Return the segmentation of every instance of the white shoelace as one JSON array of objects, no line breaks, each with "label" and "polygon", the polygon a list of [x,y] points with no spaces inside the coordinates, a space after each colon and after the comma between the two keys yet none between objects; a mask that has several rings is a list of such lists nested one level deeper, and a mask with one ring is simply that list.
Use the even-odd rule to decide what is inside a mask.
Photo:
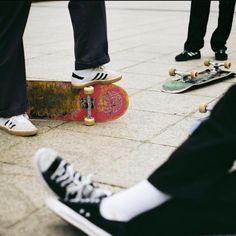
[{"label": "white shoelace", "polygon": [[51,180],[54,180],[57,184],[58,182],[63,189],[64,187],[66,192],[64,201],[65,200],[73,202],[77,202],[86,199],[95,202],[100,198],[106,196],[106,195],[108,191],[100,189],[101,188],[94,187],[92,182],[91,179],[91,175],[87,176],[82,176],[77,172],[74,170],[72,166],[68,164],[64,161],[62,161],[54,173],[51,177]]}]

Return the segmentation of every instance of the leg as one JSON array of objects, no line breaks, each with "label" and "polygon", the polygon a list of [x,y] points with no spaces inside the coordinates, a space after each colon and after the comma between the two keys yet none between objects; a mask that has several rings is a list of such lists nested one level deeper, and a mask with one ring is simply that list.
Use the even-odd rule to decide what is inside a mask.
[{"label": "leg", "polygon": [[220,0],[219,3],[219,9],[218,26],[216,30],[214,32],[211,39],[211,46],[213,51],[218,51],[216,50],[222,49],[226,50],[227,49],[226,44],[227,41],[231,31],[234,13],[235,5],[235,0],[230,0],[224,1],[226,0]]},{"label": "leg", "polygon": [[236,101],[236,86],[233,86],[217,104],[213,110],[208,120],[202,124],[200,126],[171,156],[166,162],[149,177],[149,180],[157,189],[174,197],[189,199],[200,199],[205,196],[207,190],[227,173],[232,166],[235,159],[236,131],[236,125],[235,121],[236,117],[236,112],[233,108]]},{"label": "leg", "polygon": [[101,84],[108,84],[113,83],[121,79],[122,75],[114,71],[107,70],[101,65],[108,63],[110,60],[108,52],[107,30],[106,17],[105,5],[104,1],[81,1],[71,0],[69,4],[69,8],[74,32],[75,52],[75,70],[72,74],[72,86],[80,89],[88,86],[100,83]]},{"label": "leg", "polygon": [[214,199],[217,195],[202,202],[197,202],[180,199],[174,199],[150,211],[143,213],[127,223],[125,235],[152,235],[169,236],[176,235],[180,236],[185,235],[215,235],[236,234],[236,228],[234,220],[236,216],[235,209],[236,211],[236,206]]},{"label": "leg", "polygon": [[0,75],[1,79],[0,94],[0,117],[8,117],[18,115],[24,113],[27,109],[26,86],[25,64],[24,57],[23,43],[22,39],[30,8],[30,1],[19,1],[15,2],[7,1],[1,1],[0,4]]},{"label": "leg", "polygon": [[104,64],[110,61],[108,53],[107,30],[105,5],[104,1],[78,1],[72,0],[69,4],[69,9],[71,17],[74,32],[75,50],[75,70],[81,69],[80,70],[84,69],[93,68]]},{"label": "leg", "polygon": [[186,43],[185,41],[184,49],[188,51],[195,52],[201,49],[204,45],[204,37],[206,32],[209,15],[211,1],[209,0],[192,0],[191,6],[190,19],[188,29],[188,35]]},{"label": "leg", "polygon": [[236,214],[236,206],[235,201],[236,193],[235,189],[236,177],[236,171],[225,174],[222,178],[209,188],[206,195],[199,201],[178,198],[172,199],[164,204],[152,210],[138,216],[129,222],[128,221],[126,235],[145,235],[143,234],[152,235],[154,231],[156,235],[187,235],[230,234],[236,234],[236,228],[235,222]]}]

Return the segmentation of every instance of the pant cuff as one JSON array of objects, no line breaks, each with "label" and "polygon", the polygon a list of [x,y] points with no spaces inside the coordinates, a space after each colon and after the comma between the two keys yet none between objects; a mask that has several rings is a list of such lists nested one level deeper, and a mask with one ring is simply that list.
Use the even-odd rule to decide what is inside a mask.
[{"label": "pant cuff", "polygon": [[75,70],[80,70],[94,68],[100,66],[109,62],[110,62],[110,58],[109,55],[105,55],[104,57],[100,58],[99,59],[89,63],[77,62],[75,62]]},{"label": "pant cuff", "polygon": [[25,104],[26,105],[17,108],[5,110],[0,111],[0,117],[7,118],[18,115],[24,114],[27,110],[27,105]]}]

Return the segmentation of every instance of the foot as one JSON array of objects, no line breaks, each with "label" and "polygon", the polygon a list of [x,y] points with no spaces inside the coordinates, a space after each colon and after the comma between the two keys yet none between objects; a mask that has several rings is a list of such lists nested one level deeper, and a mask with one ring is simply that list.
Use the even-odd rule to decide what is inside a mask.
[{"label": "foot", "polygon": [[44,185],[53,195],[65,200],[78,201],[84,198],[96,199],[112,195],[110,191],[95,187],[89,176],[81,176],[78,172],[74,170],[72,166],[60,157],[57,152],[51,149],[43,148],[38,150],[34,156],[34,164],[35,170],[39,179]]},{"label": "foot", "polygon": [[78,228],[84,232],[88,235],[93,236],[102,236],[121,235],[124,230],[125,222],[111,221],[104,218],[101,214],[99,209],[100,207],[101,199],[97,199],[93,200],[89,199],[83,200],[77,202],[73,202],[65,201],[53,198],[49,198],[46,202],[48,207],[55,213],[68,222]]},{"label": "foot", "polygon": [[200,51],[198,51],[194,52],[185,50],[174,58],[176,59],[174,60],[179,61],[186,61],[195,59],[199,59],[201,58],[201,54]]},{"label": "foot", "polygon": [[38,130],[31,122],[27,114],[21,114],[23,115],[19,115],[8,118],[0,118],[0,128],[6,130],[8,133],[19,136],[31,136],[37,134]]},{"label": "foot", "polygon": [[94,68],[93,69],[77,70],[72,73],[72,86],[78,88],[82,88],[96,84],[108,84],[116,82],[122,79],[122,75],[120,73],[113,71],[105,69],[105,67],[101,66],[100,67]]},{"label": "foot", "polygon": [[224,61],[228,59],[228,56],[225,49],[220,49],[216,51],[215,54],[215,59],[220,61]]}]

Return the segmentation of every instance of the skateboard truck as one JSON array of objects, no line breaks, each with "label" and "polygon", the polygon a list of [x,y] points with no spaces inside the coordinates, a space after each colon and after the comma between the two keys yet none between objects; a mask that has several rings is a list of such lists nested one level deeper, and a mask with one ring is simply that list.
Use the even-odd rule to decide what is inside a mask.
[{"label": "skateboard truck", "polygon": [[87,105],[87,115],[84,119],[84,124],[87,126],[93,126],[95,124],[95,120],[92,116],[92,112],[91,111],[93,107],[93,104],[91,96],[94,92],[94,87],[92,86],[88,86],[90,87],[85,87],[84,90],[84,94],[86,95]]},{"label": "skateboard truck", "polygon": [[196,79],[198,75],[198,72],[196,71],[192,71],[189,73],[184,72],[180,72],[173,68],[172,67],[169,71],[169,75],[172,76],[178,75],[179,76],[185,81],[190,81]]},{"label": "skateboard truck", "polygon": [[223,67],[227,69],[230,69],[231,65],[231,62],[227,61],[223,63],[212,62],[208,59],[207,58],[204,62],[204,65],[210,67],[208,66],[213,66],[215,70],[215,72],[217,72],[221,70],[220,68]]}]

